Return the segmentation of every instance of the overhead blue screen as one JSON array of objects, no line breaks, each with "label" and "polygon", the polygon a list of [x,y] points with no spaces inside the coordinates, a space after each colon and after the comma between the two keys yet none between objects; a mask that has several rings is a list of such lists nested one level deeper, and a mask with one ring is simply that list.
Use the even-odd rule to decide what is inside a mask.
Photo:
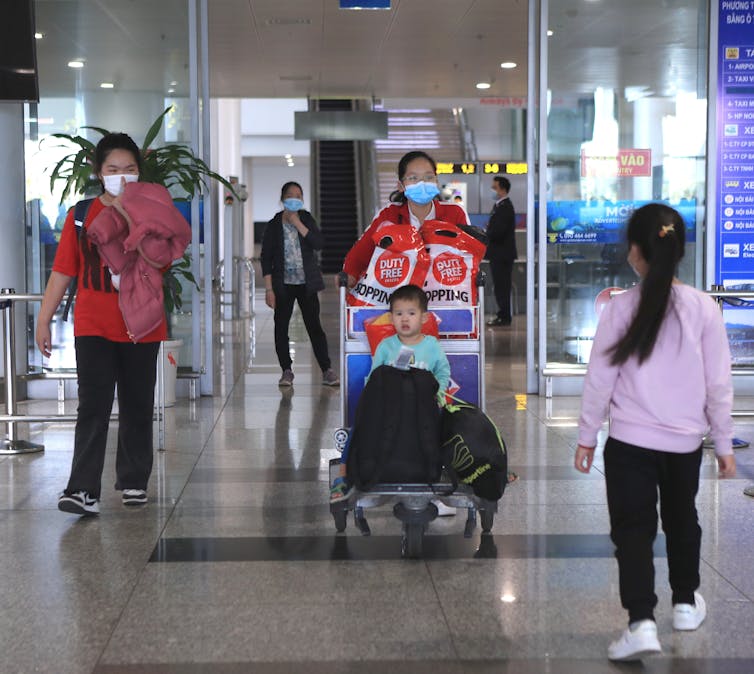
[{"label": "overhead blue screen", "polygon": [[390,9],[390,0],[340,0],[340,9]]}]

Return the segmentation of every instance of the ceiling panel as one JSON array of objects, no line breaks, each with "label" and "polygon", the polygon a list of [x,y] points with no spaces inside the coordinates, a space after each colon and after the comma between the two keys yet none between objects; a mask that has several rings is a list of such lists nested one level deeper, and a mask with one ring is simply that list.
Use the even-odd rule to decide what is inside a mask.
[{"label": "ceiling panel", "polygon": [[[220,97],[271,97],[480,98],[475,83],[483,78],[493,83],[486,96],[524,96],[526,92],[527,4],[526,0],[393,0],[391,11],[339,11],[337,0],[209,0],[211,94]],[[72,95],[72,91],[95,90],[101,81],[114,81],[120,91],[165,91],[176,80],[176,96],[188,93],[187,0],[37,0],[37,24],[47,37],[38,43],[41,87],[45,95]],[[672,91],[672,87],[695,89],[700,55],[707,47],[698,44],[698,21],[706,21],[706,0],[550,0],[550,80],[555,91],[589,93],[596,86],[644,86],[659,93]],[[86,58],[86,68],[77,73],[65,65],[73,58]],[[499,66],[502,61],[515,61],[519,67],[504,72]]]}]

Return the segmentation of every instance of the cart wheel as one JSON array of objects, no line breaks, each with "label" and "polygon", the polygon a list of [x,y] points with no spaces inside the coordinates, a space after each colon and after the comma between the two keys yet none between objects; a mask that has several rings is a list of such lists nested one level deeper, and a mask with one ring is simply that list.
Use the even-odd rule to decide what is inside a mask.
[{"label": "cart wheel", "polygon": [[402,544],[402,557],[410,559],[420,559],[422,556],[422,549],[424,529],[424,525],[420,523],[412,523],[406,522],[404,524]]},{"label": "cart wheel", "polygon": [[491,531],[494,521],[494,512],[487,510],[480,510],[479,512],[481,521],[482,533],[488,533]]},{"label": "cart wheel", "polygon": [[341,532],[345,531],[347,524],[347,516],[348,512],[344,509],[339,509],[332,513],[335,524],[336,531],[340,533]]},{"label": "cart wheel", "polygon": [[344,428],[338,428],[334,433],[334,439],[337,451],[342,453],[347,443],[348,439],[348,429]]}]

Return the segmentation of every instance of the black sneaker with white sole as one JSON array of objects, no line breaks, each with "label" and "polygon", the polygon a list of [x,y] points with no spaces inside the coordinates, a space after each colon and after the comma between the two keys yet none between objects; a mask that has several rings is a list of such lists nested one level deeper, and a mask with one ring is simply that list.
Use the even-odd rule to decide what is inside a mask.
[{"label": "black sneaker with white sole", "polygon": [[64,492],[59,496],[58,505],[58,509],[64,512],[86,516],[99,515],[99,503],[98,499],[91,497],[86,491],[78,491],[70,494]]},{"label": "black sneaker with white sole", "polygon": [[147,494],[145,490],[137,489],[124,489],[122,493],[122,501],[125,506],[137,506],[146,504],[148,500]]}]

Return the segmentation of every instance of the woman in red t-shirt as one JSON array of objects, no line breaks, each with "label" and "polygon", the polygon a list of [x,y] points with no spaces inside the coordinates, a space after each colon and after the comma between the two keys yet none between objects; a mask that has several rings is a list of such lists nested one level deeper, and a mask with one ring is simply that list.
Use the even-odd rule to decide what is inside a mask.
[{"label": "woman in red t-shirt", "polygon": [[448,223],[465,225],[469,224],[465,211],[457,205],[437,201],[440,191],[437,183],[436,162],[424,151],[410,151],[402,157],[398,165],[398,183],[397,190],[391,194],[391,203],[376,216],[369,227],[355,243],[344,259],[343,270],[348,276],[348,287],[353,287],[366,270],[373,254],[375,246],[372,234],[383,222],[388,222],[420,228],[425,220],[440,220]]},{"label": "woman in red t-shirt", "polygon": [[147,484],[152,470],[153,450],[153,434],[152,427],[156,362],[160,341],[166,338],[166,322],[137,343],[131,342],[119,307],[117,287],[118,280],[103,263],[96,247],[87,236],[87,228],[102,210],[109,207],[121,209],[119,197],[126,183],[138,180],[141,164],[140,149],[128,135],[119,133],[105,135],[95,148],[93,171],[103,184],[104,192],[90,203],[84,223],[74,223],[74,208],[68,213],[51,273],[41,305],[36,332],[36,345],[46,357],[50,357],[52,346],[50,323],[73,277],[78,278],[74,318],[74,329],[79,401],[71,474],[66,488],[59,497],[58,506],[60,510],[81,515],[98,515],[108,428],[117,383],[119,418],[115,489],[121,491],[124,505],[141,505],[147,502]]}]

